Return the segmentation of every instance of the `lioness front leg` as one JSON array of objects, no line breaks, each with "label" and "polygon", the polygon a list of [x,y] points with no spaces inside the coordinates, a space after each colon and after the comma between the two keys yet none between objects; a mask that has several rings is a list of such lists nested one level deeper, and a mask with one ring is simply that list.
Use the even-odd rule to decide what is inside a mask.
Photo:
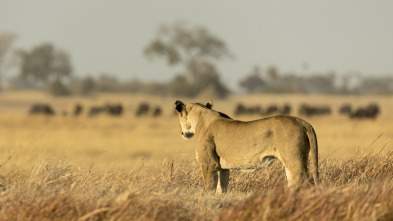
[{"label": "lioness front leg", "polygon": [[197,159],[200,165],[202,174],[203,177],[205,190],[211,191],[215,191],[217,187],[218,179],[218,172],[220,168],[217,155],[216,156],[214,143],[210,142],[204,142],[202,141],[197,147]]},{"label": "lioness front leg", "polygon": [[218,179],[218,169],[214,164],[208,163],[200,163],[202,174],[203,177],[205,190],[210,191],[215,191],[217,187]]}]

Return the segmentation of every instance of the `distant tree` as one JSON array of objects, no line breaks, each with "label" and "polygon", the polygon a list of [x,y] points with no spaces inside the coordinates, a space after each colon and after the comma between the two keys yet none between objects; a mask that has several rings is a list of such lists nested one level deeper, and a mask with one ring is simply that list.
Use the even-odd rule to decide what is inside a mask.
[{"label": "distant tree", "polygon": [[16,76],[11,76],[8,80],[10,90],[11,89],[36,89],[36,85],[35,82],[33,82],[25,78],[20,75],[14,75]]},{"label": "distant tree", "polygon": [[198,26],[190,28],[183,23],[175,23],[172,25],[162,25],[159,29],[157,37],[150,42],[144,49],[144,54],[149,58],[162,57],[166,58],[168,65],[176,65],[180,64],[184,65],[187,75],[187,80],[193,84],[198,74],[198,64],[202,61],[217,60],[223,57],[230,57],[231,55],[227,48],[226,44],[219,38],[210,33],[205,27]]},{"label": "distant tree", "polygon": [[49,83],[48,87],[49,93],[55,96],[65,96],[70,95],[70,91],[69,90],[63,82],[58,78],[53,81]]},{"label": "distant tree", "polygon": [[351,71],[341,75],[341,82],[338,82],[337,88],[336,89],[338,93],[345,94],[356,94],[360,93],[360,89],[359,85],[363,83],[361,82],[364,80],[361,73],[357,71]]},{"label": "distant tree", "polygon": [[169,93],[173,95],[180,96],[191,97],[196,95],[196,93],[194,89],[189,83],[184,75],[178,75],[173,78],[173,80],[169,83],[168,87]]},{"label": "distant tree", "polygon": [[166,96],[167,94],[167,85],[163,83],[155,82],[151,82],[146,84],[142,87],[141,92],[148,94],[158,95],[162,96]]},{"label": "distant tree", "polygon": [[115,76],[107,74],[103,73],[105,74],[101,74],[96,81],[96,88],[98,91],[107,92],[112,92],[121,90],[121,85],[119,81]]},{"label": "distant tree", "polygon": [[393,77],[389,76],[378,76],[380,77],[372,76],[366,76],[361,79],[361,80],[360,84],[355,88],[355,90],[362,94],[392,94],[393,92]]},{"label": "distant tree", "polygon": [[245,89],[247,93],[252,93],[261,92],[266,85],[265,81],[262,79],[261,74],[260,68],[257,66],[255,66],[250,74],[245,78],[239,82],[240,87],[244,88]]},{"label": "distant tree", "polygon": [[89,76],[84,78],[83,78],[80,83],[80,93],[84,95],[87,95],[94,91],[96,87],[96,84],[93,78]]},{"label": "distant tree", "polygon": [[10,58],[11,51],[12,45],[16,38],[16,34],[6,33],[0,33],[0,91],[2,91],[3,82],[5,75],[5,74],[12,65],[12,58]]},{"label": "distant tree", "polygon": [[207,92],[204,90],[209,90],[212,97],[221,98],[225,98],[229,94],[229,90],[222,84],[220,80],[220,76],[218,72],[214,66],[208,62],[199,62],[195,67],[198,74],[195,79],[193,83],[190,83],[183,75],[179,75],[174,78],[172,82],[168,85],[168,89],[170,94],[178,96],[184,96],[193,97],[199,95],[202,93],[206,94]]},{"label": "distant tree", "polygon": [[279,76],[278,76],[279,74],[277,68],[275,66],[271,66],[267,68],[266,73],[270,80],[275,81],[273,80],[277,80]]},{"label": "distant tree", "polygon": [[210,63],[205,61],[206,62],[200,61],[202,62],[197,63],[195,69],[198,74],[195,79],[195,82],[191,86],[195,92],[195,95],[200,95],[200,93],[202,93],[206,95],[209,94],[209,96],[219,98],[224,98],[229,94],[229,90],[222,84],[220,79],[220,75],[215,66]]},{"label": "distant tree", "polygon": [[351,78],[350,74],[346,73],[344,74],[342,74],[341,81],[337,88],[337,92],[341,94],[348,94],[350,93],[350,89],[349,85]]},{"label": "distant tree", "polygon": [[304,82],[306,82],[306,87],[308,92],[311,93],[318,93],[331,94],[336,92],[335,83],[335,73],[331,72],[330,73],[320,74],[315,74],[309,77],[304,79]]},{"label": "distant tree", "polygon": [[64,51],[56,48],[50,43],[45,43],[35,47],[29,52],[23,52],[21,60],[21,68],[20,73],[23,77],[32,79],[39,83],[47,84],[48,82],[65,78],[70,76],[72,72],[72,65],[68,54]]},{"label": "distant tree", "polygon": [[131,79],[133,80],[126,81],[124,84],[125,91],[132,92],[132,93],[136,93],[140,92],[143,86],[143,83],[141,82],[137,79]]}]

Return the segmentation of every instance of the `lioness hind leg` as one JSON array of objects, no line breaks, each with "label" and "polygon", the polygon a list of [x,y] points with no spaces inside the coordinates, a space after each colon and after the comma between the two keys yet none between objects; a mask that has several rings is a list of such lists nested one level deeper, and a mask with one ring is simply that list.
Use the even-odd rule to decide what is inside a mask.
[{"label": "lioness hind leg", "polygon": [[218,172],[218,177],[219,175],[217,187],[216,194],[220,194],[228,192],[227,191],[227,189],[229,181],[229,169],[220,169]]},{"label": "lioness hind leg", "polygon": [[287,179],[288,185],[290,187],[294,185],[295,184],[295,180],[294,182],[291,172],[285,167],[285,171]]},{"label": "lioness hind leg", "polygon": [[298,187],[304,185],[310,186],[308,185],[310,185],[308,177],[307,166],[307,164],[305,164],[300,161],[298,162],[290,162],[283,166],[285,166],[285,170],[288,183],[288,187],[292,187],[294,186]]}]

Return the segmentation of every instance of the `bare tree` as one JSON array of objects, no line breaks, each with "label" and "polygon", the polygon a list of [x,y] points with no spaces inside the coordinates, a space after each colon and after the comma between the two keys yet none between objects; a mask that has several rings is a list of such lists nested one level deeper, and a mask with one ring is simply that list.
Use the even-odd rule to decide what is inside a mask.
[{"label": "bare tree", "polygon": [[0,91],[2,91],[3,86],[2,88],[4,77],[5,79],[5,74],[13,64],[12,59],[10,57],[12,45],[16,38],[16,34],[6,33],[1,33],[0,36]]}]

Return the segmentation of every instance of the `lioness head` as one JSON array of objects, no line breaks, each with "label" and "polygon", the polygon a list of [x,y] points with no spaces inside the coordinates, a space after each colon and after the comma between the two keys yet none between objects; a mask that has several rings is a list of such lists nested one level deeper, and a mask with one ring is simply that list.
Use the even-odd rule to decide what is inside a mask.
[{"label": "lioness head", "polygon": [[[181,134],[184,139],[189,139],[193,137],[194,136],[197,120],[193,113],[192,109],[194,104],[190,104],[186,105],[182,102],[180,101],[176,101],[175,104],[175,109],[177,112],[179,117],[180,123]],[[205,105],[207,108],[211,108],[213,104],[211,100],[210,102]]]}]

